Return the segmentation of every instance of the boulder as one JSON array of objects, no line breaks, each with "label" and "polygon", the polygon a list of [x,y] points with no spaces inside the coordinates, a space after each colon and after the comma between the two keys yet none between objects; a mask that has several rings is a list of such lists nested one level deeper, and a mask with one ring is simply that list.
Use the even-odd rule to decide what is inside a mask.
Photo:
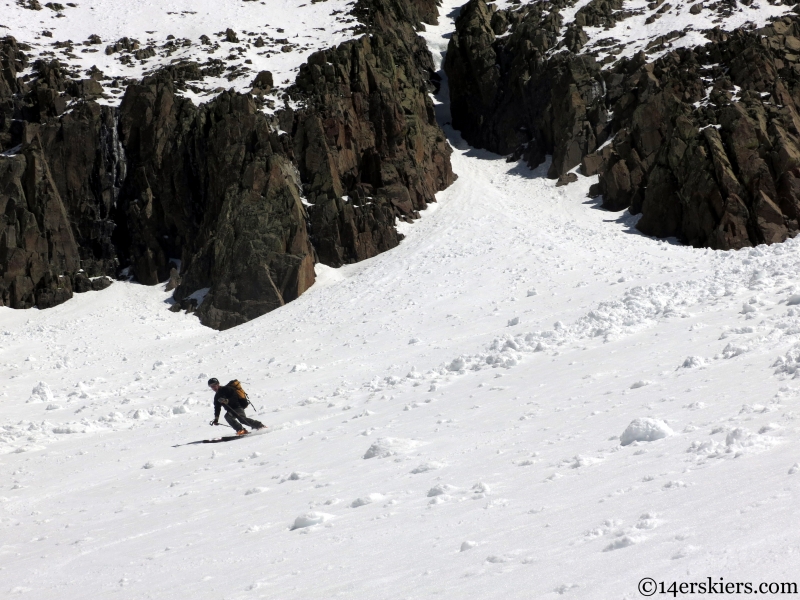
[{"label": "boulder", "polygon": [[173,267],[170,270],[169,279],[165,287],[165,291],[173,291],[179,286],[181,282],[181,278],[179,274],[177,269]]},{"label": "boulder", "polygon": [[259,90],[263,93],[268,93],[272,89],[274,84],[273,80],[273,76],[271,72],[265,70],[258,73],[258,74],[254,79],[252,83],[252,88],[255,90]]},{"label": "boulder", "polygon": [[568,173],[561,175],[558,179],[556,183],[556,187],[560,187],[568,185],[570,183],[577,182],[578,178],[577,174],[573,173]]}]

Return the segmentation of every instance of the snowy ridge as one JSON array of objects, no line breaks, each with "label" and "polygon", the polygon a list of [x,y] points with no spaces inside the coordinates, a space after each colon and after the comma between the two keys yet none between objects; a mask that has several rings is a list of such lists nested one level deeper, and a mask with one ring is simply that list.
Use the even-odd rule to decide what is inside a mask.
[{"label": "snowy ridge", "polygon": [[[699,250],[639,235],[632,216],[607,213],[585,197],[593,177],[556,189],[543,166],[535,171],[467,146],[448,128],[458,180],[415,224],[404,224],[405,241],[389,253],[337,270],[318,267],[318,282],[299,299],[263,317],[223,333],[204,329],[193,316],[167,312],[168,292],[121,282],[45,311],[0,309],[0,494],[3,564],[0,593],[40,598],[84,599],[86,591],[132,599],[181,595],[194,598],[403,598],[433,595],[449,598],[634,598],[643,575],[659,580],[796,581],[796,501],[800,486],[800,385],[796,378],[800,344],[799,241],[730,252]],[[269,433],[215,446],[171,446],[217,435],[206,381],[211,376],[241,379]],[[447,43],[457,2],[443,2],[441,24],[424,33],[437,60]],[[440,103],[440,120],[447,123],[447,105]]]},{"label": "snowy ridge", "polygon": [[[640,52],[648,53],[648,60],[655,60],[665,53],[678,48],[699,46],[709,42],[704,32],[716,28],[727,31],[744,27],[753,29],[765,26],[776,18],[792,12],[792,6],[760,0],[732,5],[725,2],[671,2],[663,0],[623,0],[621,10],[613,12],[613,22],[611,26],[600,27],[582,26],[588,40],[578,54],[591,54],[598,60],[611,64],[619,58],[631,57]],[[592,4],[592,0],[578,0],[560,11],[563,19],[560,41],[562,41],[568,26],[578,24],[576,17],[579,11]],[[493,3],[500,9],[515,9],[519,6],[541,4],[544,8],[550,4],[545,0],[524,0],[517,2],[499,0]],[[561,51],[558,45],[552,52]]]},{"label": "snowy ridge", "polygon": [[222,90],[250,91],[255,75],[263,70],[271,70],[277,88],[288,87],[294,80],[299,67],[313,52],[337,45],[354,37],[358,23],[350,14],[354,0],[327,0],[320,2],[224,0],[205,2],[190,0],[171,0],[164,2],[133,0],[122,3],[112,0],[84,0],[78,3],[49,3],[54,9],[33,0],[8,0],[0,17],[0,35],[10,35],[29,46],[32,59],[57,59],[77,73],[77,78],[89,77],[96,68],[103,73],[104,96],[97,101],[107,105],[119,104],[127,81],[135,80],[162,67],[183,61],[195,61],[220,73],[192,83],[183,93],[197,103],[209,102]]}]

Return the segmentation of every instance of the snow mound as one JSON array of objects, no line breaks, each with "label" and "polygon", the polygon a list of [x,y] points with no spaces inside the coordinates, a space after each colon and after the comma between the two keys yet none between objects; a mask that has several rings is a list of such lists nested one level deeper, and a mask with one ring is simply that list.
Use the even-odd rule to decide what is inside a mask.
[{"label": "snow mound", "polygon": [[573,469],[578,469],[584,467],[593,465],[602,462],[602,459],[580,455],[576,455],[574,458],[569,461],[568,466]]},{"label": "snow mound", "polygon": [[333,518],[333,515],[321,512],[312,511],[296,517],[296,518],[293,524],[289,529],[292,530],[300,529],[310,527],[324,523]]},{"label": "snow mound", "polygon": [[635,545],[643,540],[643,537],[624,535],[615,540],[604,548],[602,552],[607,552],[628,547]]},{"label": "snow mound", "polygon": [[697,356],[688,356],[684,361],[680,367],[688,369],[702,367],[705,363],[705,359],[701,357]]},{"label": "snow mound", "polygon": [[378,438],[367,450],[363,457],[364,459],[368,459],[376,457],[383,458],[410,451],[422,444],[413,440],[397,438]]},{"label": "snow mound", "polygon": [[439,484],[429,489],[427,493],[427,497],[432,497],[444,495],[457,489],[456,487],[448,484]]},{"label": "snow mound", "polygon": [[379,502],[385,499],[385,496],[379,493],[372,493],[366,496],[358,498],[351,503],[351,508],[356,508],[370,504],[374,502]]},{"label": "snow mound", "polygon": [[687,545],[676,552],[672,555],[671,560],[678,560],[692,555],[698,552],[699,548],[696,546],[691,545]]},{"label": "snow mound", "polygon": [[723,358],[728,359],[736,357],[746,353],[749,349],[747,346],[728,343],[723,350],[722,354]]},{"label": "snow mound", "polygon": [[31,390],[31,395],[27,402],[29,403],[52,402],[54,398],[53,394],[47,383],[41,381]]},{"label": "snow mound", "polygon": [[779,357],[771,366],[775,369],[774,374],[777,375],[789,375],[795,378],[797,378],[800,364],[800,344],[794,344],[783,357]]},{"label": "snow mound", "polygon": [[432,461],[421,464],[410,471],[413,474],[419,474],[439,469],[445,466],[444,464],[435,461]]},{"label": "snow mound", "polygon": [[142,467],[144,469],[151,469],[159,467],[165,466],[171,463],[172,461],[168,459],[162,459],[160,460],[155,460],[146,462]]},{"label": "snow mound", "polygon": [[665,423],[661,420],[649,418],[637,418],[631,422],[620,437],[620,445],[626,446],[634,442],[650,442],[665,438],[674,434],[673,430]]}]

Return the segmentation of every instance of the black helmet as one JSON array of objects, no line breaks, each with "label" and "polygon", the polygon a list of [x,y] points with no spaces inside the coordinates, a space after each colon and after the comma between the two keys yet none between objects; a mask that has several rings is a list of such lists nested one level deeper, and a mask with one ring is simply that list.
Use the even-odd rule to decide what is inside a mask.
[{"label": "black helmet", "polygon": [[219,384],[219,380],[216,378],[212,378],[208,380],[208,386],[211,387],[212,385]]}]

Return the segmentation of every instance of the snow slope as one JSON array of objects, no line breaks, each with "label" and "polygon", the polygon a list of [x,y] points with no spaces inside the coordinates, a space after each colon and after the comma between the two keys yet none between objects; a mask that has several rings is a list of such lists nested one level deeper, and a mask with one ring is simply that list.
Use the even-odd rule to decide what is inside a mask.
[{"label": "snow slope", "polygon": [[[159,1],[147,0],[86,0],[76,3],[63,3],[60,10],[53,10],[39,2],[40,10],[29,9],[30,0],[0,0],[0,35],[11,34],[20,42],[30,45],[32,58],[55,58],[87,77],[94,66],[111,79],[138,79],[160,67],[184,60],[192,60],[204,65],[211,59],[223,60],[228,70],[224,76],[209,77],[192,85],[198,90],[185,92],[198,103],[213,99],[218,88],[250,91],[255,74],[262,70],[272,71],[277,87],[285,87],[294,81],[298,68],[313,52],[336,45],[353,37],[357,21],[350,14],[354,0],[331,0],[299,3],[295,0],[218,0],[214,1],[180,0]],[[105,49],[125,37],[139,42],[139,50],[153,48],[154,56],[139,59],[124,50],[108,54]],[[119,103],[125,87],[110,86],[105,81],[106,93],[98,102],[110,105]],[[229,41],[224,34],[228,28],[234,32],[238,41]],[[90,36],[99,36],[101,41],[90,42]],[[203,43],[200,36],[207,36],[210,43]],[[260,37],[264,45],[255,45]]]},{"label": "snow slope", "polygon": [[[319,281],[298,300],[249,324],[221,333],[201,327],[193,316],[167,312],[168,292],[122,283],[43,312],[0,309],[0,594],[32,598],[82,599],[87,597],[236,599],[423,598],[636,598],[638,580],[796,581],[800,417],[800,263],[798,242],[733,252],[698,250],[641,236],[629,214],[607,213],[585,195],[592,178],[558,189],[538,171],[468,147],[450,130],[457,181],[414,225],[403,225],[407,237],[396,250],[338,270],[318,267]],[[207,425],[212,416],[209,376],[242,379],[270,432],[227,444],[172,446],[221,434]],[[446,0],[440,25],[425,32],[436,58],[440,59],[458,2]],[[447,121],[446,97],[439,113]]]}]

